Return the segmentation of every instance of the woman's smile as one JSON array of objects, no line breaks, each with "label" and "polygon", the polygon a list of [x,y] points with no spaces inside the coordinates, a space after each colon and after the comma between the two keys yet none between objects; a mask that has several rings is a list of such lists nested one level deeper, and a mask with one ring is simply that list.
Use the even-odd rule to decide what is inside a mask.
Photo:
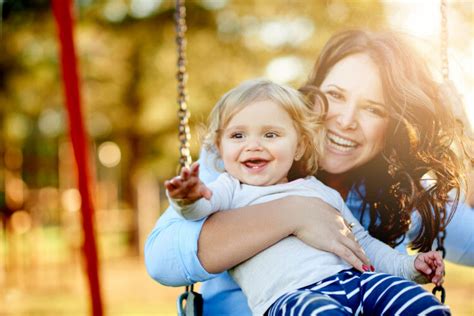
[{"label": "woman's smile", "polygon": [[358,147],[358,143],[350,139],[340,136],[333,132],[329,131],[327,133],[326,139],[326,143],[328,150],[335,151],[333,150],[343,153],[348,153],[354,150]]}]

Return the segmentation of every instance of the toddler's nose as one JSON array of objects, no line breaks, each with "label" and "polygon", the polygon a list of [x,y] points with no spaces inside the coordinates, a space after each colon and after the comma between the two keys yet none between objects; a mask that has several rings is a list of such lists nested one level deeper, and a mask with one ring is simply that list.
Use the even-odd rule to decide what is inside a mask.
[{"label": "toddler's nose", "polygon": [[248,144],[247,142],[246,150],[249,151],[261,151],[263,148],[259,140],[257,139],[249,139]]}]

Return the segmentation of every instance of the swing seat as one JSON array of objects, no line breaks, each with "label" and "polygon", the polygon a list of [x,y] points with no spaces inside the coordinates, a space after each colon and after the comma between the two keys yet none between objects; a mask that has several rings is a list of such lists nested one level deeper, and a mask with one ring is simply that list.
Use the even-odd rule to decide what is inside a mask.
[{"label": "swing seat", "polygon": [[192,286],[190,290],[187,287],[185,292],[178,297],[176,302],[177,306],[178,316],[202,316],[203,312],[203,300],[202,295],[198,293],[193,291]]}]

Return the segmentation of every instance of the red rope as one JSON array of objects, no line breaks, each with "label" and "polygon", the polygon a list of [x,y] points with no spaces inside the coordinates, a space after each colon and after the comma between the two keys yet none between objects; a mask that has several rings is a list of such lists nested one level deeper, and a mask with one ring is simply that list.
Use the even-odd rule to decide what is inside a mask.
[{"label": "red rope", "polygon": [[98,268],[98,260],[96,244],[94,233],[94,223],[93,218],[94,210],[90,192],[91,182],[88,160],[87,136],[85,132],[82,118],[78,75],[73,37],[73,25],[71,13],[72,0],[53,0],[52,4],[54,16],[56,21],[61,48],[60,54],[64,89],[70,129],[70,137],[72,142],[78,173],[78,185],[81,196],[82,204],[82,225],[84,236],[83,252],[85,257],[86,269],[88,277],[92,312],[92,315],[97,316],[103,315]]}]

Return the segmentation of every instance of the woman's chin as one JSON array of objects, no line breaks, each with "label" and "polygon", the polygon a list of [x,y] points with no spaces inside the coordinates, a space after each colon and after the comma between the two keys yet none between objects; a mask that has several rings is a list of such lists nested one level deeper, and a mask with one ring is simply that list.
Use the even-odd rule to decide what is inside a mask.
[{"label": "woman's chin", "polygon": [[343,174],[355,168],[355,166],[348,166],[347,163],[343,163],[339,164],[329,163],[325,164],[321,163],[321,171],[322,171],[328,174],[337,175]]}]

